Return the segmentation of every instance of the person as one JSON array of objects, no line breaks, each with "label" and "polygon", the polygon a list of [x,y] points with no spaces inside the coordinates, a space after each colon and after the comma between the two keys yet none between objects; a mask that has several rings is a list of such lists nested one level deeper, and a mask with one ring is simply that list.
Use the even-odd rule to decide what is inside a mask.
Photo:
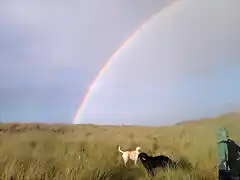
[{"label": "person", "polygon": [[228,148],[227,143],[224,143],[224,141],[227,141],[229,139],[228,132],[226,128],[220,128],[218,132],[218,163],[219,169],[226,170],[228,170],[227,164],[228,160]]},{"label": "person", "polygon": [[218,160],[219,174],[224,174],[230,176],[239,176],[240,178],[240,148],[234,141],[229,138],[228,132],[226,128],[220,128],[218,134]]}]

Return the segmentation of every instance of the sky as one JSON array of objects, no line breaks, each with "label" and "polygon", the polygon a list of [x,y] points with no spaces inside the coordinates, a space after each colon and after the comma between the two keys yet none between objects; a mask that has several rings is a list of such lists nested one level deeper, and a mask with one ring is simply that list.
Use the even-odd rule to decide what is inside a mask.
[{"label": "sky", "polygon": [[29,121],[67,123],[72,123],[79,106],[93,80],[109,58],[124,41],[152,15],[159,12],[129,43],[118,55],[112,59],[114,62],[107,72],[101,77],[91,90],[91,94],[77,118],[79,123],[114,124],[167,124],[182,120],[195,119],[238,109],[240,105],[240,81],[240,66],[238,47],[240,47],[240,22],[236,20],[240,15],[237,8],[240,4],[238,0],[227,1],[223,0],[214,1],[200,0],[193,1],[184,0],[174,3],[168,0],[159,1],[151,0],[104,0],[100,1],[96,0],[83,1],[79,0],[21,0],[1,0],[0,8],[0,116],[3,121]]},{"label": "sky", "polygon": [[2,121],[31,121],[52,122],[71,123],[75,113],[91,82],[105,63],[109,57],[128,36],[144,22],[147,18],[160,9],[172,1],[166,0],[161,1],[147,0],[90,0],[86,1],[80,0],[14,0],[1,0],[0,3],[0,110],[0,117]]},{"label": "sky", "polygon": [[240,110],[240,98],[239,94],[240,90],[240,54],[239,50],[240,44],[240,13],[238,9],[240,1],[212,1],[202,0],[196,1],[186,0],[182,0],[171,5],[154,16],[120,52],[119,54],[111,59],[112,63],[108,70],[95,82],[90,91],[89,97],[80,110],[76,119],[75,123],[91,123],[108,124],[112,123],[119,124],[169,125],[184,120],[191,120],[208,117],[215,116],[226,113]]}]

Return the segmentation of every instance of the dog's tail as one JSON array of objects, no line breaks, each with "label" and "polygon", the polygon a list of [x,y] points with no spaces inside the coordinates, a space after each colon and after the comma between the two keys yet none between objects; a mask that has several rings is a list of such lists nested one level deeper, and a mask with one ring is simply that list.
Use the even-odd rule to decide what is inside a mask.
[{"label": "dog's tail", "polygon": [[120,148],[120,145],[118,148],[119,152],[124,153]]}]

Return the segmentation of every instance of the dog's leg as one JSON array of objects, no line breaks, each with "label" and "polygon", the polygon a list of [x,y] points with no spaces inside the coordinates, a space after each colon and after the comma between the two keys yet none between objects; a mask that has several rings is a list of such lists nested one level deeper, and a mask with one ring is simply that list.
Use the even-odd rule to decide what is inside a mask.
[{"label": "dog's leg", "polygon": [[123,161],[125,162],[124,163],[125,167],[127,167],[127,163],[128,159],[127,159]]},{"label": "dog's leg", "polygon": [[152,176],[155,176],[154,171],[154,169],[150,166],[149,165],[149,170]]},{"label": "dog's leg", "polygon": [[151,169],[151,172],[152,176],[156,176],[155,175],[153,171],[153,169]]},{"label": "dog's leg", "polygon": [[153,177],[154,175],[152,170],[147,164],[145,167],[148,173],[148,176],[150,173]]},{"label": "dog's leg", "polygon": [[138,161],[137,156],[134,161],[135,165],[137,165],[137,159]]},{"label": "dog's leg", "polygon": [[123,157],[125,167],[127,167],[127,165],[126,165],[128,161],[128,155],[127,157],[124,153],[122,157]]},{"label": "dog's leg", "polygon": [[147,165],[146,168],[148,172],[149,173],[153,176],[155,176],[153,170],[153,168],[151,166]]}]

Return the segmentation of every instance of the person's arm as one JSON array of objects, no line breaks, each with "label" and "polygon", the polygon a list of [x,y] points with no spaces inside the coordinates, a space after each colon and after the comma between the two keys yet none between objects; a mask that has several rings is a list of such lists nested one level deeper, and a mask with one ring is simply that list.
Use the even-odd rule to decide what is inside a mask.
[{"label": "person's arm", "polygon": [[224,147],[225,155],[225,160],[228,161],[228,147],[226,143]]},{"label": "person's arm", "polygon": [[229,170],[230,166],[229,168],[228,159],[228,148],[227,143],[224,147],[225,155],[225,164],[224,162],[225,166],[225,170]]},{"label": "person's arm", "polygon": [[228,159],[228,153],[227,144],[225,142],[222,142],[218,143],[218,158],[219,168],[223,169],[222,168],[226,169],[227,167],[226,168],[226,163]]}]

